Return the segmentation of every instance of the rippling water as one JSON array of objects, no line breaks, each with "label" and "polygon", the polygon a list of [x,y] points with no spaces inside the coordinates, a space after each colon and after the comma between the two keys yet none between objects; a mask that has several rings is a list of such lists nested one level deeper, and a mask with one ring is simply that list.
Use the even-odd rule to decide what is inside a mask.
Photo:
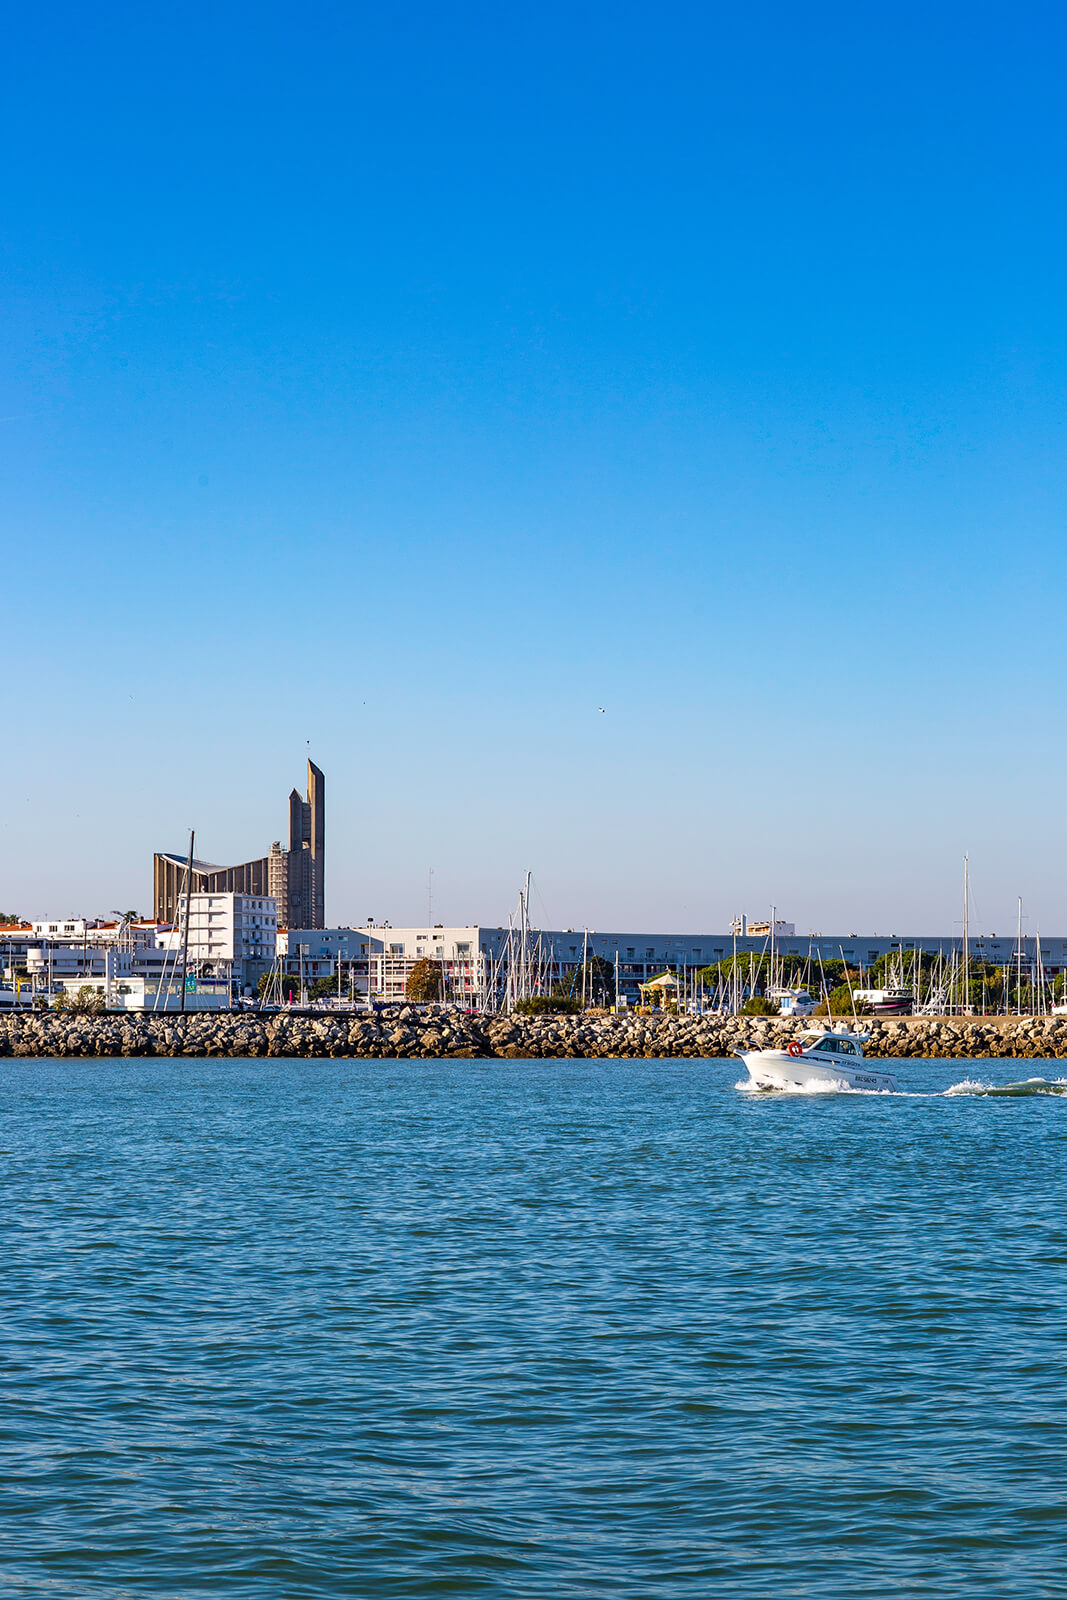
[{"label": "rippling water", "polygon": [[[1067,1100],[1050,1095],[758,1097],[736,1093],[737,1062],[5,1062],[0,1063],[3,1241],[0,1591],[6,1596],[342,1596],[675,1597],[1066,1596]],[[912,1062],[898,1068],[908,1088],[936,1092],[970,1076],[1007,1084],[1021,1064]]]}]

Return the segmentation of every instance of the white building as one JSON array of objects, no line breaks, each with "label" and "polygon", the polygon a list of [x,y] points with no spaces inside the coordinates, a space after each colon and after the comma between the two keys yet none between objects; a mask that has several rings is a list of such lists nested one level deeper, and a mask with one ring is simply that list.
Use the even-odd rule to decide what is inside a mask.
[{"label": "white building", "polygon": [[421,929],[392,929],[387,924],[356,928],[282,930],[279,936],[279,956],[289,974],[303,977],[308,985],[324,977],[341,977],[340,992],[378,1001],[403,1000],[409,975],[418,960],[431,959],[441,967],[444,999],[459,1005],[480,1005],[487,985],[487,963],[481,952],[478,927],[425,927]]},{"label": "white building", "polygon": [[[106,1010],[113,1011],[153,1012],[158,1011],[177,1012],[183,1010],[180,977],[178,981],[168,981],[162,988],[140,976],[126,975],[115,977],[97,977],[58,980],[54,988],[75,1000],[85,991],[102,997]],[[189,1012],[226,1009],[231,1002],[228,988],[196,986],[187,987],[184,998],[184,1011]]]},{"label": "white building", "polygon": [[93,940],[87,939],[69,942],[46,938],[27,941],[22,962],[31,979],[45,989],[77,979],[94,980],[136,976],[152,982],[158,981],[168,964],[173,966],[173,954],[163,944],[140,939],[135,941]]},{"label": "white building", "polygon": [[[771,919],[760,919],[750,920],[744,914],[732,920],[731,933],[744,937],[760,938],[769,936],[771,931]],[[795,937],[795,924],[775,918],[774,927],[775,939]]]},{"label": "white building", "polygon": [[[253,991],[261,974],[267,971],[276,958],[277,942],[277,902],[273,897],[238,893],[204,892],[191,895],[188,934],[188,965],[203,980],[210,977],[240,991]],[[184,940],[185,896],[179,896],[177,922],[161,937],[171,957],[173,971],[181,960]]]},{"label": "white building", "polygon": [[[620,933],[580,929],[534,930],[527,934],[526,958],[522,957],[515,928],[493,926],[392,928],[386,923],[351,929],[283,930],[278,944],[289,973],[302,973],[308,985],[320,977],[335,976],[341,963],[341,992],[378,1002],[403,999],[408,976],[417,959],[427,958],[441,964],[445,999],[464,1006],[496,1005],[515,992],[514,973],[521,963],[524,992],[543,992],[558,984],[566,985],[585,960],[604,962],[618,975],[619,994],[632,1004],[640,1000],[641,986],[668,970],[692,983],[700,971],[742,954],[768,957],[770,945],[769,930],[704,934]],[[817,974],[819,960],[841,959],[860,970],[887,955],[916,950],[948,958],[960,945],[959,936],[799,935],[786,933],[787,924],[775,923],[775,954],[810,959]],[[1018,955],[1016,938],[987,935],[969,937],[970,959],[1000,965],[1021,962],[1027,973],[1040,966],[1048,980],[1067,970],[1067,937],[1026,938]]]},{"label": "white building", "polygon": [[120,944],[130,946],[156,943],[162,925],[150,920],[127,921],[123,919],[108,921],[99,919],[68,918],[37,921],[32,924],[32,933],[35,940],[92,945]]},{"label": "white building", "polygon": [[[255,896],[233,893],[194,893],[190,898],[188,954],[191,963],[271,963],[275,958],[277,943],[277,901],[271,896]],[[162,937],[168,948],[179,952],[183,947],[185,899],[183,895],[179,900],[179,915],[175,926]]]},{"label": "white building", "polygon": [[81,941],[87,939],[89,928],[97,925],[83,918],[56,919],[32,922],[32,930],[35,938],[62,941]]}]

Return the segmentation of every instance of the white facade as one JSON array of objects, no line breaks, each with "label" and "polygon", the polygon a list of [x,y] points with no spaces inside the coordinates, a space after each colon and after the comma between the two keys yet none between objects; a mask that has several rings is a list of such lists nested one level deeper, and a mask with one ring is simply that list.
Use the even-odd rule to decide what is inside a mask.
[{"label": "white facade", "polygon": [[95,944],[119,943],[130,944],[154,943],[162,925],[150,920],[125,921],[121,920],[107,921],[99,919],[68,918],[37,921],[31,925],[34,939]]},{"label": "white facade", "polygon": [[83,918],[57,918],[52,920],[36,921],[32,924],[33,936],[43,939],[64,940],[82,940],[87,937],[89,928],[94,925]]},{"label": "white facade", "polygon": [[46,940],[41,943],[28,945],[25,954],[25,966],[30,977],[47,987],[50,981],[55,984],[77,978],[92,979],[139,977],[154,983],[174,964],[173,952],[161,944],[140,944],[131,949],[108,944],[56,943]]},{"label": "white facade", "polygon": [[409,975],[418,960],[429,959],[441,965],[445,999],[459,1005],[480,1003],[485,992],[486,964],[480,950],[478,926],[394,929],[385,924],[358,928],[283,930],[279,937],[279,954],[290,974],[302,976],[307,983],[340,973],[342,993],[379,1001],[403,1000]]},{"label": "white facade", "polygon": [[[169,982],[160,990],[156,983],[146,981],[143,977],[128,975],[110,978],[92,977],[59,980],[55,988],[75,1000],[86,990],[101,996],[108,1011],[159,1011],[176,1012],[182,1010],[182,992],[180,982]],[[231,1003],[228,988],[197,988],[185,991],[185,1012],[226,1009]]]},{"label": "white facade", "polygon": [[375,1000],[388,1001],[404,999],[408,977],[418,961],[430,959],[440,967],[442,975],[442,999],[459,1006],[483,1004],[487,993],[487,965],[481,952],[478,926],[398,929],[375,925],[358,931],[366,937],[368,948],[370,996]]},{"label": "white facade", "polygon": [[[336,957],[342,960],[342,995],[354,991],[375,1001],[403,999],[408,976],[415,961],[423,957],[440,962],[445,982],[444,998],[459,1004],[497,1004],[506,991],[508,966],[514,962],[514,930],[498,926],[392,928],[386,923],[361,928],[293,931],[288,937],[287,964],[290,973],[302,969],[307,981],[336,973]],[[598,958],[618,972],[620,996],[637,1003],[642,985],[667,970],[694,980],[699,971],[738,954],[768,955],[769,934],[704,934],[618,933],[579,929],[535,930],[528,934],[529,963],[535,991],[566,982],[586,957]],[[788,935],[776,924],[775,953],[814,961],[839,958],[862,968],[902,948],[946,955],[959,948],[959,938],[846,935]],[[989,935],[969,938],[970,957],[1002,965],[1013,962],[1016,940]],[[1042,937],[1039,960],[1047,978],[1067,970],[1067,938]],[[1037,962],[1036,940],[1023,939],[1026,970]]]},{"label": "white facade", "polygon": [[[272,962],[275,958],[277,943],[277,901],[272,897],[228,893],[203,893],[190,896],[188,955],[190,962]],[[181,950],[184,937],[183,923],[185,899],[184,895],[179,902],[179,918],[175,927],[163,937],[171,950]]]},{"label": "white facade", "polygon": [[[764,937],[769,936],[771,929],[770,919],[757,919],[751,920],[744,915],[734,919],[731,925],[731,933],[746,937]],[[774,938],[790,938],[795,936],[795,924],[777,919],[774,923]]]}]

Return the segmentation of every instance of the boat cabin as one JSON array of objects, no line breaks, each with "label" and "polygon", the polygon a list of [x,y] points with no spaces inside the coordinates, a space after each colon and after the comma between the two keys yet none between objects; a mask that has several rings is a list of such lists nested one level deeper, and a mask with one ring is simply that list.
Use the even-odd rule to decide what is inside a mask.
[{"label": "boat cabin", "polygon": [[784,1017],[808,1017],[814,1011],[816,1003],[810,992],[803,988],[792,989],[781,987],[770,987],[767,992],[767,997],[778,1006],[779,1014]]},{"label": "boat cabin", "polygon": [[821,1054],[831,1054],[858,1058],[862,1058],[862,1049],[860,1040],[848,1035],[810,1030],[805,1032],[801,1040],[805,1053],[809,1051],[817,1051]]}]

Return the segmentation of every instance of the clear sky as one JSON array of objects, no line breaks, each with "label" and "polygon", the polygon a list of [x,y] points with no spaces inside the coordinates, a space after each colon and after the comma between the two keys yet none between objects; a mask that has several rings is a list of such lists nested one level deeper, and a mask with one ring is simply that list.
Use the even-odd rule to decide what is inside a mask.
[{"label": "clear sky", "polygon": [[1067,932],[1065,420],[1064,12],[1050,4],[539,4],[60,6],[11,11],[0,80],[5,155],[0,183],[3,716],[5,731],[0,907],[33,916],[149,906],[152,849],[186,846],[217,862],[249,858],[278,838],[309,748],[328,779],[328,919],[421,921],[434,868],[434,921],[503,921],[529,866],[543,925],[699,931],[776,906],[802,929],[924,933],[958,926],[962,853],[970,852],[978,932],[1010,930],[1022,893],[1030,931]]}]

